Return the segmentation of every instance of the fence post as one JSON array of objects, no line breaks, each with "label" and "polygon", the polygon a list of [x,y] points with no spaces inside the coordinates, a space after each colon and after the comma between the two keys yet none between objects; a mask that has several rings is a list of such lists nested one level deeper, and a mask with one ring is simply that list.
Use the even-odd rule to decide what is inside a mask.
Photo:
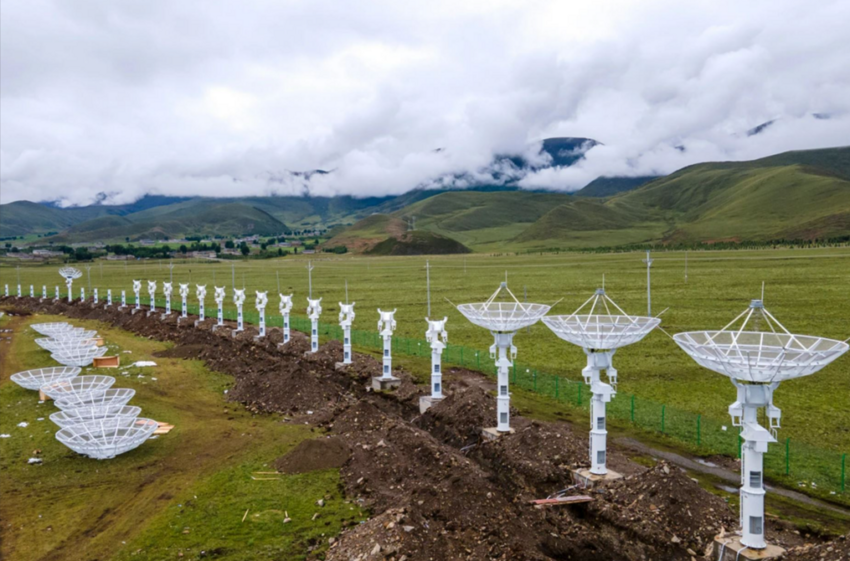
[{"label": "fence post", "polygon": [[476,351],[476,369],[480,371],[480,355],[479,351]]},{"label": "fence post", "polygon": [[464,367],[465,366],[464,361],[464,355],[463,350],[464,352],[464,348],[463,345],[460,349],[460,362],[462,367]]},{"label": "fence post", "polygon": [[786,465],[785,474],[788,475],[790,474],[790,437],[787,437],[786,440],[785,452],[786,460]]},{"label": "fence post", "polygon": [[698,415],[697,420],[697,446],[701,446],[701,415]]},{"label": "fence post", "polygon": [[630,410],[631,408],[630,414],[631,422],[634,423],[635,419],[635,396],[636,395],[632,394],[631,399]]},{"label": "fence post", "polygon": [[666,408],[666,404],[662,404],[661,419],[661,433],[664,434],[665,430],[665,420]]}]

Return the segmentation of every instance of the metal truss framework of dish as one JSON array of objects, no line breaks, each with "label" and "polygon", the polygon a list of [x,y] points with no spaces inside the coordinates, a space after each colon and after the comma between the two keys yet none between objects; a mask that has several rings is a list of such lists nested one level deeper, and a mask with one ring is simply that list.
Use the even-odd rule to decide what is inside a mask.
[{"label": "metal truss framework of dish", "polygon": [[59,381],[43,386],[40,390],[54,400],[68,400],[72,396],[80,396],[88,394],[92,392],[108,390],[115,382],[115,378],[110,376],[98,375],[86,375],[82,376],[77,376],[68,380]]},{"label": "metal truss framework of dish", "polygon": [[[457,309],[473,324],[490,330],[494,337],[494,344],[490,350],[497,367],[497,418],[496,433],[510,432],[510,412],[509,371],[512,364],[511,360],[516,354],[516,347],[512,344],[513,337],[518,330],[532,325],[539,321],[552,307],[542,304],[520,302],[507,286],[504,281],[486,302],[458,305]],[[507,302],[495,301],[504,288],[512,300]]]},{"label": "metal truss framework of dish", "polygon": [[137,406],[115,405],[105,405],[103,406],[88,406],[69,409],[56,412],[50,415],[50,420],[61,428],[63,428],[83,422],[111,418],[136,419],[141,412],[141,408]]},{"label": "metal truss framework of dish", "polygon": [[82,454],[94,459],[109,459],[134,449],[143,443],[151,436],[158,426],[157,422],[147,418],[137,418],[133,419],[117,417],[83,422],[60,429],[56,434],[57,440],[75,452]]},{"label": "metal truss framework of dish", "polygon": [[76,279],[81,277],[82,273],[80,270],[73,267],[63,267],[59,269],[59,273],[63,278],[68,279]]},{"label": "metal truss framework of dish", "polygon": [[[792,334],[788,332],[767,332],[738,330],[732,331],[725,328],[719,331],[684,332],[673,336],[674,341],[701,366],[734,379],[754,383],[780,382],[813,374],[847,352],[849,346],[846,342],[820,337]],[[784,328],[777,322],[778,327]]]},{"label": "metal truss framework of dish", "polygon": [[[595,294],[570,315],[543,316],[542,321],[560,338],[570,343],[586,349],[603,350],[612,350],[636,343],[642,339],[662,322],[657,317],[634,316],[628,315],[605,293],[604,289],[598,289]],[[580,312],[589,306],[589,311],[582,313]]]},{"label": "metal truss framework of dish", "polygon": [[107,347],[97,347],[93,345],[91,346],[65,347],[54,351],[51,355],[52,358],[61,364],[68,366],[74,366],[85,367],[91,365],[94,359],[103,356],[107,351]]},{"label": "metal truss framework of dish", "polygon": [[55,352],[70,348],[79,347],[87,348],[96,346],[94,339],[90,338],[79,339],[73,338],[58,339],[49,337],[35,339],[36,344],[43,349],[52,353]]},{"label": "metal truss framework of dish", "polygon": [[90,330],[80,327],[75,327],[73,329],[51,335],[51,338],[57,341],[76,340],[90,340],[97,337],[97,330]]},{"label": "metal truss framework of dish", "polygon": [[124,406],[132,399],[135,394],[135,390],[126,388],[110,388],[103,390],[94,390],[90,392],[64,396],[55,400],[55,406],[62,410],[68,410],[83,407],[114,406]]},{"label": "metal truss framework of dish", "polygon": [[[773,405],[773,395],[780,382],[814,374],[848,351],[848,342],[813,336],[791,334],[765,307],[762,300],[753,300],[748,308],[719,331],[682,332],[673,337],[674,341],[701,366],[730,378],[737,389],[737,399],[729,408],[732,424],[740,428],[743,441],[741,449],[740,526],[741,544],[758,551],[766,548],[764,503],[765,497],[763,456],[768,450],[768,444],[777,442],[775,432],[780,426],[781,410]],[[769,423],[769,430],[760,425],[758,412],[765,409],[765,416]]]},{"label": "metal truss framework of dish", "polygon": [[31,325],[32,328],[39,333],[47,337],[51,337],[55,334],[76,329],[72,324],[64,322],[52,322],[50,323],[40,323]]},{"label": "metal truss framework of dish", "polygon": [[[592,393],[590,412],[591,423],[590,440],[590,475],[602,477],[618,477],[618,474],[609,474],[607,467],[607,431],[606,404],[615,396],[618,373],[613,366],[613,354],[619,348],[638,342],[661,323],[660,318],[641,316],[631,316],[624,311],[600,288],[572,314],[542,317],[543,323],[561,339],[582,348],[587,356],[587,366],[582,370],[582,374]],[[602,382],[601,375],[603,369],[607,375],[609,383]]]},{"label": "metal truss framework of dish", "polygon": [[44,386],[57,382],[69,380],[79,375],[82,369],[78,367],[60,366],[28,370],[14,374],[9,378],[14,382],[25,389],[34,390],[38,390]]}]

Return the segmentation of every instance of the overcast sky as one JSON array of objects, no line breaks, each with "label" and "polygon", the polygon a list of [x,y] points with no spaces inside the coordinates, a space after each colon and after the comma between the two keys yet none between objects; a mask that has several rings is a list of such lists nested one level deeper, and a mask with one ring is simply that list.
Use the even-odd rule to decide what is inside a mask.
[{"label": "overcast sky", "polygon": [[[494,153],[534,153],[541,138],[583,135],[605,143],[590,150],[579,166],[541,170],[521,178],[522,186],[574,191],[600,175],[663,174],[700,161],[756,158],[785,150],[850,145],[850,3],[846,0],[585,1],[354,1],[158,1],[4,0],[0,12],[0,200],[61,200],[65,204],[88,204],[104,193],[110,203],[127,203],[145,194],[218,195],[294,193],[374,195],[403,192],[419,185],[435,185],[461,173],[486,180]],[[287,172],[317,169],[335,172],[305,179]],[[775,123],[756,136],[745,131],[774,118]]]}]

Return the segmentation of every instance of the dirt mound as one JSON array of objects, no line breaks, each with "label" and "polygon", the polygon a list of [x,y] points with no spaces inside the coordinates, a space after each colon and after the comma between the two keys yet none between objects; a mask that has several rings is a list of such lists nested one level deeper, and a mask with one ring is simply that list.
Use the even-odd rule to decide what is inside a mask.
[{"label": "dirt mound", "polygon": [[334,437],[305,440],[288,453],[275,461],[274,466],[279,472],[287,474],[295,474],[324,469],[339,468],[343,466],[350,456],[350,449],[342,439]]},{"label": "dirt mound", "polygon": [[784,561],[850,561],[850,534],[839,537],[831,542],[815,545],[810,545],[789,549]]},{"label": "dirt mound", "polygon": [[661,462],[655,467],[638,476],[625,478],[614,483],[606,489],[609,503],[596,503],[591,509],[599,516],[617,525],[630,527],[641,541],[669,544],[673,549],[688,548],[696,552],[703,552],[721,530],[735,528],[737,524],[736,518],[724,500],[705,491],[679,468]]}]

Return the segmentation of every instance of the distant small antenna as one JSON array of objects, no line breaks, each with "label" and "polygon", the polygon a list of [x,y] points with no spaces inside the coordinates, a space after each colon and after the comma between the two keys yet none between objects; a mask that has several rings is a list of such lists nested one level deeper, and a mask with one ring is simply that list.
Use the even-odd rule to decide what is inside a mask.
[{"label": "distant small antenna", "polygon": [[765,281],[763,281],[762,284],[761,294],[761,298],[762,302],[764,302],[765,286]]},{"label": "distant small antenna", "polygon": [[684,274],[685,283],[687,283],[688,279],[688,252],[686,249],[685,254],[685,276]]},{"label": "distant small antenna", "polygon": [[92,288],[91,278],[90,271],[91,267],[90,265],[86,265],[87,276],[88,278],[89,291],[91,292]]},{"label": "distant small antenna", "polygon": [[647,304],[648,316],[652,317],[651,310],[651,280],[650,267],[654,260],[650,256],[650,250],[646,250],[646,259],[642,261],[647,264]]},{"label": "distant small antenna", "polygon": [[605,275],[603,272],[602,279],[602,288],[604,292],[605,286]]},{"label": "distant small antenna", "polygon": [[170,273],[170,282],[173,282],[173,273],[174,265],[173,261],[170,261],[168,265],[168,266]]}]

